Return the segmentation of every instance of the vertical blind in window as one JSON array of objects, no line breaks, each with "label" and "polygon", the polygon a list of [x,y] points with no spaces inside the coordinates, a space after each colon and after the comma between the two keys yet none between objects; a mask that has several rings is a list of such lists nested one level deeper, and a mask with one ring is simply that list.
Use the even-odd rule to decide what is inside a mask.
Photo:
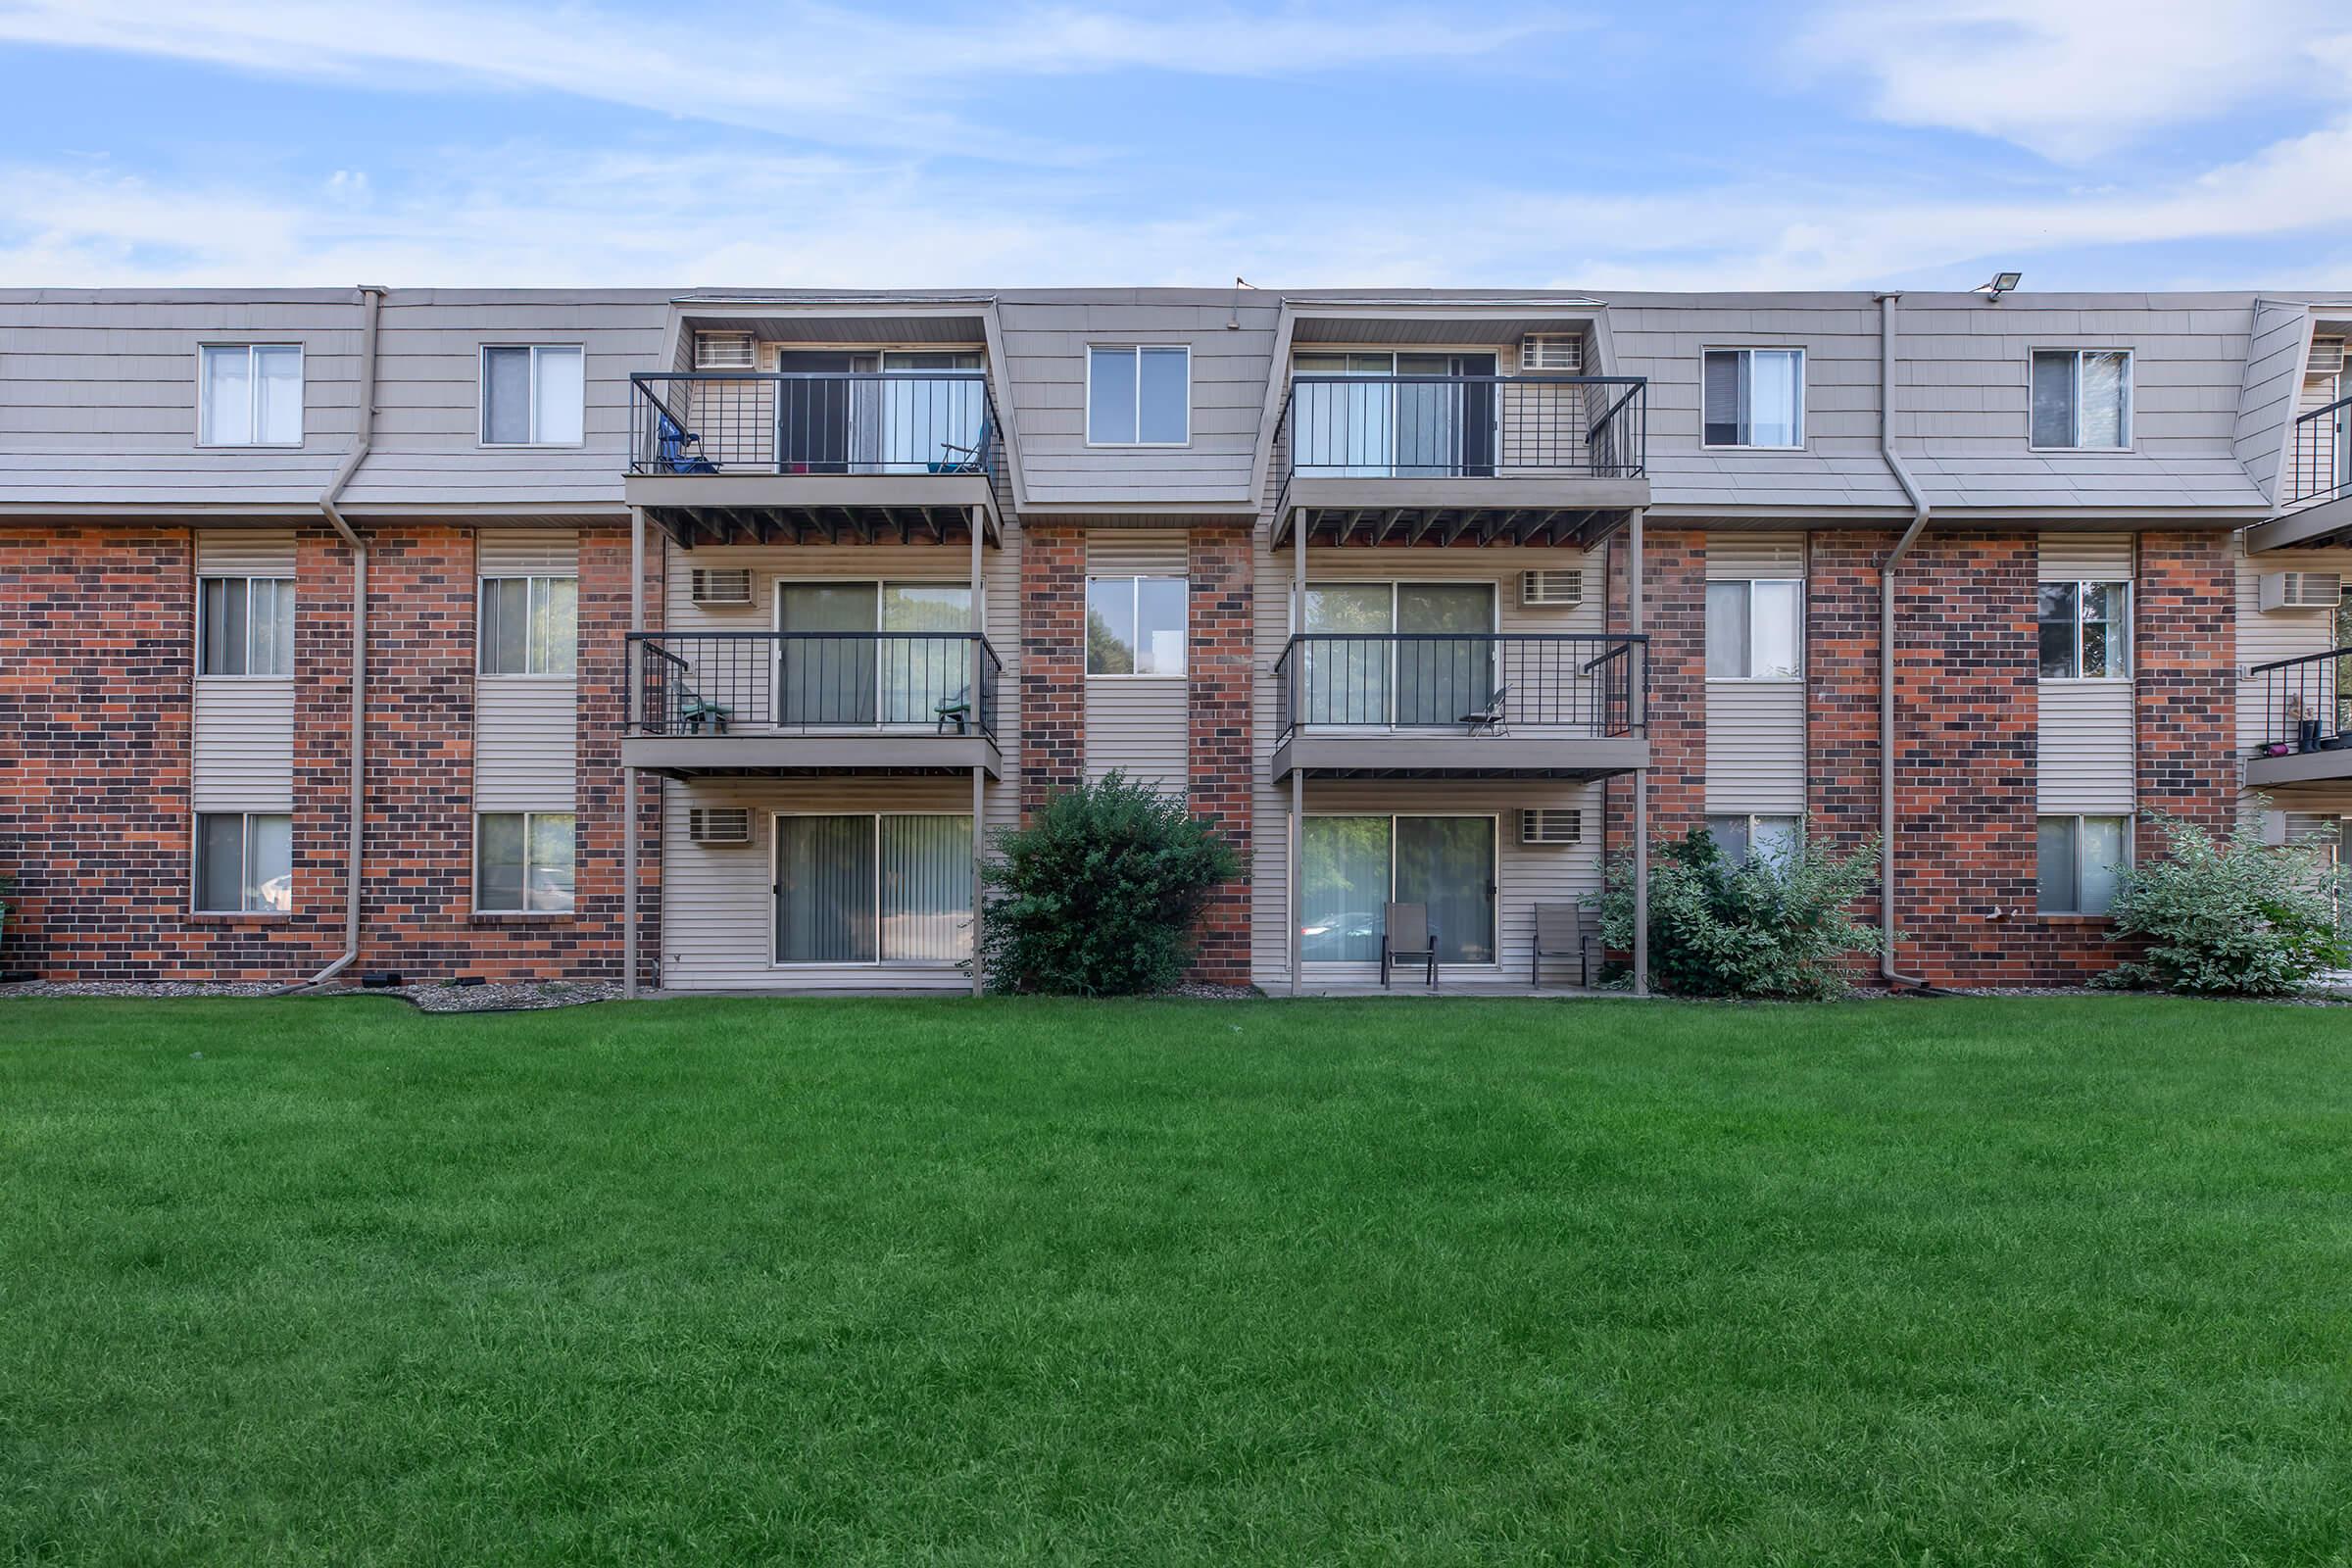
[{"label": "vertical blind in window", "polygon": [[207,577],[200,582],[200,675],[287,675],[292,673],[295,595],[293,580],[278,578]]},{"label": "vertical blind in window", "polygon": [[969,956],[973,833],[971,816],[948,814],[831,814],[776,817],[776,959],[785,964],[846,964],[959,961]]},{"label": "vertical blind in window", "polygon": [[535,577],[482,578],[480,585],[480,673],[495,675],[570,675],[576,667],[577,581],[574,577]]}]

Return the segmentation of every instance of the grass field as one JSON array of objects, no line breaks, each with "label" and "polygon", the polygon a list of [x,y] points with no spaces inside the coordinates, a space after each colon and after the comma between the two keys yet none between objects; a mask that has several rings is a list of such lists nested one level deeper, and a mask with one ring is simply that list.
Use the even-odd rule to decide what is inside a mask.
[{"label": "grass field", "polygon": [[10,1561],[290,1563],[2279,1563],[2352,1561],[2352,1016],[2336,1010],[2124,1000],[1895,1002],[1822,1008],[1529,1004],[662,1003],[523,1015],[427,1018],[376,998],[289,1003],[0,1003],[0,1550]]}]

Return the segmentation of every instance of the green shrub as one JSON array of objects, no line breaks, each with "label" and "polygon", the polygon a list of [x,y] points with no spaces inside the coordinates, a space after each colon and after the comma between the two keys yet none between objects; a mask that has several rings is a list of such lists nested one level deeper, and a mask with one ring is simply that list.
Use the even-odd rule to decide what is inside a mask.
[{"label": "green shrub", "polygon": [[[1853,919],[1845,907],[1875,882],[1876,839],[1840,858],[1815,845],[1808,834],[1790,853],[1734,867],[1703,827],[1655,850],[1650,867],[1649,953],[1653,985],[1668,994],[1697,997],[1818,999],[1839,997],[1849,989],[1847,957],[1881,952],[1882,932]],[[1614,950],[1631,951],[1634,928],[1633,864],[1630,855],[1612,858],[1601,906],[1604,941]]]},{"label": "green shrub", "polygon": [[2145,814],[2164,839],[2164,856],[2122,869],[2110,916],[2120,932],[2148,939],[2144,956],[2102,977],[2102,983],[2201,994],[2282,995],[2298,992],[2320,972],[2352,963],[2334,909],[2327,832],[2279,847],[2264,843],[2258,812],[2244,815],[2230,835],[2220,838],[2199,826],[2157,810]]},{"label": "green shrub", "polygon": [[1178,982],[1197,946],[1194,928],[1213,887],[1241,877],[1245,860],[1204,821],[1190,814],[1182,802],[1113,773],[1099,782],[1054,795],[1025,827],[997,836],[998,855],[986,869],[981,949],[993,989],[1108,997],[1164,990]]}]

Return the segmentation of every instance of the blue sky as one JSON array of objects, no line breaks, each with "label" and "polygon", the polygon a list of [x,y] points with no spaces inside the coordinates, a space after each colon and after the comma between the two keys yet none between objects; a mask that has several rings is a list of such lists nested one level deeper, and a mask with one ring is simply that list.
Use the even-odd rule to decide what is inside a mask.
[{"label": "blue sky", "polygon": [[2024,269],[2028,288],[2352,287],[2352,9],[2338,0],[1927,0],[1701,6],[1211,5],[1165,12],[1079,4],[972,8],[517,3],[0,0],[0,284],[453,284],[842,285],[1411,284],[1636,288],[1974,286],[1998,266]]}]

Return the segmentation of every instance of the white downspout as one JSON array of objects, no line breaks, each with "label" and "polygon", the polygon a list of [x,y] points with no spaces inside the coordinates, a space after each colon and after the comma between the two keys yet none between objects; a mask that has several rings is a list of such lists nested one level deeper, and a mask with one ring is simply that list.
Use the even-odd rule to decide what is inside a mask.
[{"label": "white downspout", "polygon": [[1882,363],[1880,443],[1882,455],[1914,509],[1912,519],[1884,564],[1881,575],[1880,701],[1882,951],[1879,972],[1891,985],[1927,986],[1925,979],[1900,973],[1895,967],[1896,903],[1895,855],[1896,834],[1895,745],[1895,570],[1927,527],[1932,507],[1893,446],[1892,408],[1895,385],[1895,340],[1897,293],[1879,294],[1881,309]]},{"label": "white downspout", "polygon": [[365,788],[365,712],[368,550],[365,542],[341,514],[336,502],[369,452],[376,386],[378,313],[386,289],[378,284],[359,287],[365,302],[360,377],[361,392],[354,444],[318,501],[322,514],[352,551],[350,750],[345,944],[341,955],[294,990],[308,989],[327,982],[357,960],[361,939],[363,822]]}]

